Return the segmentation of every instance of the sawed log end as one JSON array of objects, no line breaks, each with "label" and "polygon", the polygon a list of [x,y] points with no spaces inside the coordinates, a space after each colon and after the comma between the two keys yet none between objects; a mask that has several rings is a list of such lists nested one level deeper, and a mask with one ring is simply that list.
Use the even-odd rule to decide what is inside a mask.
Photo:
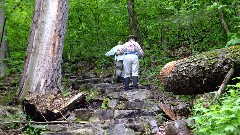
[{"label": "sawed log end", "polygon": [[164,77],[165,77],[171,73],[175,66],[177,62],[178,61],[172,61],[168,63],[164,65],[165,66],[161,69],[160,74],[160,81],[163,82]]}]

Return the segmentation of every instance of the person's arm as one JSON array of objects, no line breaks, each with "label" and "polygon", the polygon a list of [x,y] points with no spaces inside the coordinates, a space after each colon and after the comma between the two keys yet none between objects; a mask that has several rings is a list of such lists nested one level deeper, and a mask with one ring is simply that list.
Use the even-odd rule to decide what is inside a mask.
[{"label": "person's arm", "polygon": [[144,55],[144,53],[140,45],[136,42],[136,46],[138,50],[138,55],[141,57],[145,56]]},{"label": "person's arm", "polygon": [[114,47],[104,55],[108,56],[112,56],[115,55],[115,48]]},{"label": "person's arm", "polygon": [[117,55],[123,55],[124,53],[125,44],[124,43],[123,47],[119,48],[115,53]]}]

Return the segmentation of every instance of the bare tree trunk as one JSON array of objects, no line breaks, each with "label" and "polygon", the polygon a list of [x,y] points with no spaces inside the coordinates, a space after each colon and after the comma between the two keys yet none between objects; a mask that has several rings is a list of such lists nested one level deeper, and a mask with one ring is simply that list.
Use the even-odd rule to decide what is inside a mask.
[{"label": "bare tree trunk", "polygon": [[[218,9],[220,18],[223,26],[227,35],[228,34],[230,33],[228,26],[225,21],[222,10],[220,9]],[[220,6],[219,5],[219,1],[218,0],[214,0],[217,2],[218,6],[219,8]]]},{"label": "bare tree trunk", "polygon": [[4,76],[5,74],[6,66],[5,59],[7,56],[9,52],[8,43],[7,44],[6,34],[5,27],[6,29],[5,24],[6,20],[5,16],[5,12],[4,8],[5,0],[2,0],[0,3],[0,35],[1,33],[0,40],[0,77]]},{"label": "bare tree trunk", "polygon": [[169,57],[170,54],[169,51],[170,53],[169,48],[167,42],[167,40],[165,36],[167,32],[166,28],[167,30],[166,26],[163,26],[161,32],[162,30],[161,34],[161,38],[164,52],[163,52],[165,57]]},{"label": "bare tree trunk", "polygon": [[20,99],[24,98],[29,92],[39,94],[45,94],[51,92],[57,92],[61,90],[61,66],[62,58],[63,44],[66,26],[68,14],[68,0],[37,0],[35,4],[35,10],[32,23],[31,31],[28,42],[27,55],[25,62],[24,70],[20,84],[18,93],[17,98]]},{"label": "bare tree trunk", "polygon": [[142,46],[142,41],[139,28],[138,26],[138,22],[136,16],[135,10],[134,7],[134,0],[129,0],[128,3],[128,7],[129,21],[131,33],[132,34],[136,36],[137,36],[138,41]]},{"label": "bare tree trunk", "polygon": [[240,6],[239,8],[240,1],[235,1],[234,6],[234,11],[236,16],[239,17],[240,17]]},{"label": "bare tree trunk", "polygon": [[191,46],[191,54],[194,54],[194,45],[192,33],[192,27],[190,23],[189,28],[189,37],[191,45],[190,48]]}]

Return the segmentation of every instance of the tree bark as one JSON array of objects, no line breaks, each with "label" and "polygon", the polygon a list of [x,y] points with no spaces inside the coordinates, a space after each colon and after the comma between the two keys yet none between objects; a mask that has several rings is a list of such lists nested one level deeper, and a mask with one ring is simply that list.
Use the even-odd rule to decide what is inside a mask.
[{"label": "tree bark", "polygon": [[1,33],[0,42],[0,77],[4,76],[5,74],[6,67],[6,63],[5,60],[9,52],[9,47],[7,42],[6,33],[6,25],[5,25],[6,23],[5,12],[4,8],[5,0],[2,0],[0,3],[0,35]]},{"label": "tree bark", "polygon": [[17,98],[20,99],[24,98],[28,92],[32,93],[41,94],[45,94],[51,92],[56,92],[61,90],[61,66],[62,58],[63,44],[66,26],[68,14],[68,0],[37,0],[35,4],[35,8],[33,18],[30,35],[28,41],[27,56],[25,60],[25,64],[23,74],[21,80]]},{"label": "tree bark", "polygon": [[[226,34],[229,34],[230,32],[227,24],[226,24],[222,10],[223,9],[218,8],[219,14],[220,19],[223,26],[225,30]],[[218,6],[219,7],[220,7],[219,2],[218,0],[215,0]]]},{"label": "tree bark", "polygon": [[228,48],[218,49],[193,56],[183,59],[177,61],[173,61],[168,63],[161,69],[160,76],[160,80],[163,85],[165,91],[172,92],[175,94],[180,94],[187,95],[198,94],[208,92],[216,91],[223,81],[226,75],[232,67],[236,72],[232,77],[239,75],[240,63],[240,45],[236,45],[238,46],[233,46]]},{"label": "tree bark", "polygon": [[235,1],[234,6],[234,11],[236,16],[239,17],[240,17],[240,11],[239,7],[240,1]]},{"label": "tree bark", "polygon": [[165,36],[166,36],[167,31],[166,28],[167,30],[166,26],[163,25],[161,32],[161,42],[163,47],[164,53],[163,51],[164,57],[169,57],[170,55],[170,54],[169,51],[170,53],[167,40]]},{"label": "tree bark", "polygon": [[128,6],[129,22],[130,26],[131,34],[135,35],[137,38],[139,43],[142,45],[142,41],[139,28],[138,27],[138,23],[135,10],[134,7],[134,0],[129,0],[128,2]]}]

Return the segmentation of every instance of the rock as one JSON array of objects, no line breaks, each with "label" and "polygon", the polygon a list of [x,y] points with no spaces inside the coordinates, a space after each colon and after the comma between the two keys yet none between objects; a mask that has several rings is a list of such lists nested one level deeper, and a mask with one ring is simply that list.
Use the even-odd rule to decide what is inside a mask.
[{"label": "rock", "polygon": [[134,135],[134,131],[131,129],[126,128],[123,124],[115,124],[117,125],[113,125],[110,127],[109,128],[106,133],[106,135]]},{"label": "rock", "polygon": [[155,120],[151,120],[149,123],[149,124],[151,128],[151,133],[154,133],[152,134],[159,132],[159,127],[158,129],[157,121]]},{"label": "rock", "polygon": [[166,131],[166,135],[191,135],[191,133],[188,126],[187,127],[187,122],[183,120],[177,120],[173,121],[169,123],[166,125],[166,129],[165,129]]}]

